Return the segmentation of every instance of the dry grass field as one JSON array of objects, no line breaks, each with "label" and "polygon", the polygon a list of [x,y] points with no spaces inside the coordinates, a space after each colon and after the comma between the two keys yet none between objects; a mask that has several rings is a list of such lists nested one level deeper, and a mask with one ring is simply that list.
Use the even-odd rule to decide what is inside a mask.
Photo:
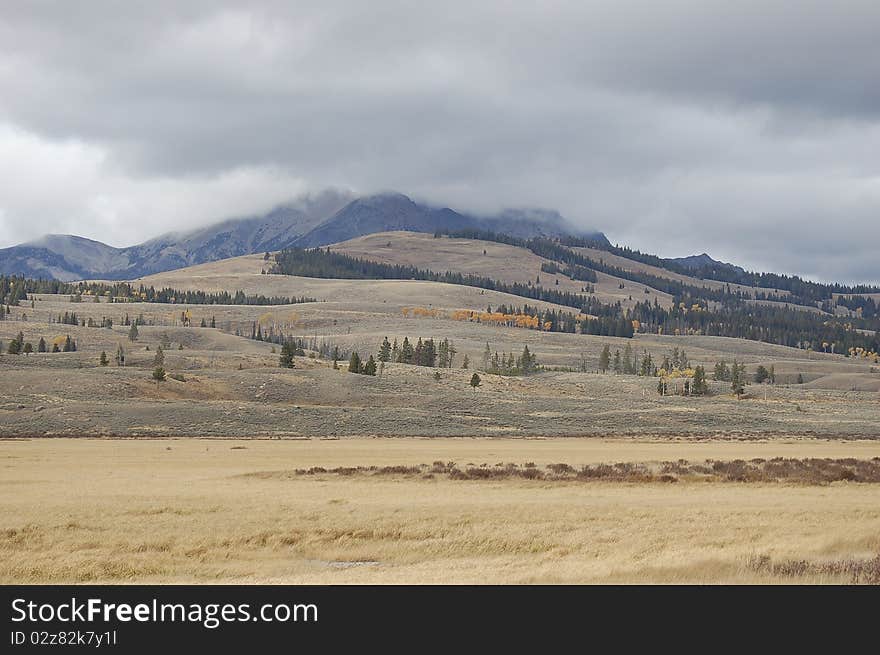
[{"label": "dry grass field", "polygon": [[660,482],[554,481],[520,479],[461,480],[416,474],[342,475],[337,473],[297,474],[295,470],[312,467],[397,466],[453,460],[461,466],[503,463],[546,465],[657,461],[683,458],[692,461],[785,457],[869,459],[880,456],[880,441],[767,440],[747,442],[630,440],[382,439],[283,441],[33,439],[0,441],[0,582],[35,583],[225,582],[310,583],[782,583],[879,582],[880,570],[880,484],[835,481],[831,484],[699,481]]}]

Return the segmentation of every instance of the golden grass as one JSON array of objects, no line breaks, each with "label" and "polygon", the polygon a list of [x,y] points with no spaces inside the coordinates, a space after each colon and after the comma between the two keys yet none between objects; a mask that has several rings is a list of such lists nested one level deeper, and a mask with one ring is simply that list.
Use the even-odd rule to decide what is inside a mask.
[{"label": "golden grass", "polygon": [[[773,484],[728,484],[549,483],[517,479],[478,482],[420,478],[323,475],[279,478],[246,474],[318,466],[418,464],[439,459],[466,463],[524,462],[586,464],[595,462],[796,457],[872,457],[880,455],[877,442],[776,441],[758,442],[691,442],[624,440],[363,439],[338,441],[54,440],[0,441],[0,583],[105,582],[464,583],[687,582],[847,582],[850,578],[825,562],[869,559],[880,551],[880,485],[840,483],[824,486]],[[806,560],[816,566],[793,567],[754,564]]]}]

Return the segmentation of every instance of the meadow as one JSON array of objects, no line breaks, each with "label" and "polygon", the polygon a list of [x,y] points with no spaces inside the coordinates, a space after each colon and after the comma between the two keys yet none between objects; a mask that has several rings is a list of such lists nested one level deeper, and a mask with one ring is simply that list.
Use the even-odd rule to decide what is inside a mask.
[{"label": "meadow", "polygon": [[[878,583],[880,574],[880,484],[845,481],[826,483],[773,481],[748,482],[684,479],[675,482],[553,481],[513,477],[479,480],[400,472],[353,474],[335,467],[404,467],[452,461],[461,468],[515,464],[521,468],[565,463],[573,467],[621,462],[655,462],[682,459],[694,462],[782,458],[851,459],[866,463],[880,455],[880,442],[808,440],[686,441],[627,439],[396,439],[321,440],[89,439],[3,440],[0,444],[0,581],[7,583],[254,582],[281,583]],[[302,473],[315,466],[328,472]]]}]

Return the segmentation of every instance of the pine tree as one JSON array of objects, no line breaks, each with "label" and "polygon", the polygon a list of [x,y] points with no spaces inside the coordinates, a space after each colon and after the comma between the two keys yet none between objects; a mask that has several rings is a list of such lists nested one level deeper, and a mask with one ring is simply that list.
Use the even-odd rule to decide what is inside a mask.
[{"label": "pine tree", "polygon": [[215,318],[216,317],[212,316],[210,326],[212,328],[216,328],[216,323]]},{"label": "pine tree", "polygon": [[128,337],[130,341],[134,342],[138,340],[138,332],[137,319],[131,323],[130,331],[129,329]]},{"label": "pine tree", "polygon": [[117,366],[125,366],[125,353],[122,345],[120,342],[117,349],[115,359]]},{"label": "pine tree", "polygon": [[76,350],[74,342],[71,340],[70,335],[66,335],[66,337],[63,348],[63,352],[73,352]]},{"label": "pine tree", "polygon": [[520,359],[518,367],[522,375],[528,375],[535,372],[536,368],[536,357],[529,350],[527,345],[525,345]]},{"label": "pine tree", "polygon": [[281,353],[279,359],[279,366],[285,368],[294,368],[294,349],[292,341],[285,341],[282,345]]},{"label": "pine tree", "polygon": [[356,352],[352,352],[348,368],[348,372],[353,373],[361,373],[361,361],[358,353]]},{"label": "pine tree", "polygon": [[374,359],[372,355],[370,355],[367,361],[363,366],[362,373],[365,375],[375,376],[377,367]]},{"label": "pine tree", "polygon": [[407,337],[405,337],[401,347],[400,356],[399,362],[409,364],[413,363],[414,355],[415,354],[414,349]]},{"label": "pine tree", "polygon": [[380,347],[379,354],[379,361],[384,362],[390,361],[391,357],[391,345],[388,339],[385,337]]},{"label": "pine tree", "polygon": [[742,395],[744,392],[744,384],[745,382],[743,378],[744,368],[734,359],[731,369],[731,388],[734,394],[738,396]]},{"label": "pine tree", "polygon": [[201,320],[200,325],[201,328],[206,328],[207,326],[207,324],[205,319],[204,316]]},{"label": "pine tree", "polygon": [[633,353],[631,345],[627,343],[624,350],[623,355],[623,360],[622,365],[624,374],[635,374],[635,367],[633,363]]},{"label": "pine tree", "polygon": [[479,375],[475,372],[472,376],[472,377],[469,384],[474,390],[481,385],[481,379]]},{"label": "pine tree", "polygon": [[28,342],[24,344],[23,351],[26,356],[32,353],[34,349],[33,350],[33,345],[29,342]]},{"label": "pine tree", "polygon": [[159,345],[154,356],[153,362],[153,366],[157,368],[164,367],[164,363],[165,361],[163,347]]},{"label": "pine tree", "polygon": [[106,367],[109,363],[107,356],[105,351],[102,351],[100,355],[99,362],[100,366]]},{"label": "pine tree", "polygon": [[462,369],[468,369],[469,367],[469,359],[466,353],[465,355],[462,364]]},{"label": "pine tree", "polygon": [[706,381],[706,374],[703,366],[697,366],[694,370],[694,374],[692,388],[693,395],[705,395],[708,391],[708,385]]},{"label": "pine tree", "polygon": [[611,363],[610,345],[605,344],[601,352],[599,360],[599,369],[604,373],[606,373]]},{"label": "pine tree", "polygon": [[615,374],[620,374],[622,371],[621,354],[619,350],[616,350],[614,355],[613,362],[613,370]]},{"label": "pine tree", "polygon": [[152,378],[156,381],[158,386],[158,382],[164,382],[166,378],[166,373],[164,367],[158,366],[153,369]]},{"label": "pine tree", "polygon": [[756,370],[754,377],[754,381],[759,384],[765,382],[769,377],[769,372],[763,365],[759,365]]}]

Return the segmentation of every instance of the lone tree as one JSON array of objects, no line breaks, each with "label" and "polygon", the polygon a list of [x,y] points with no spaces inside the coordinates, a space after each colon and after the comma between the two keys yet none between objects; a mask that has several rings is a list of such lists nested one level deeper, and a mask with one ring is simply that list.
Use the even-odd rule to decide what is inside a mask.
[{"label": "lone tree", "polygon": [[352,353],[348,368],[348,372],[353,373],[361,373],[361,361],[358,353],[356,351]]},{"label": "lone tree", "polygon": [[744,393],[745,378],[744,380],[745,371],[744,366],[740,364],[734,359],[730,372],[731,378],[731,388],[734,394],[738,397],[742,396]]},{"label": "lone tree", "polygon": [[119,343],[115,358],[117,366],[125,366],[125,353],[121,343]]},{"label": "lone tree", "polygon": [[[47,351],[47,345],[45,340],[42,336],[38,342],[37,351],[40,353],[46,353]],[[3,349],[1,348],[0,348],[1,351]]]},{"label": "lone tree", "polygon": [[361,372],[365,375],[369,375],[374,376],[376,375],[377,366],[375,361],[372,355],[370,355],[369,360],[365,363]]},{"label": "lone tree", "polygon": [[691,388],[692,394],[700,396],[708,394],[708,385],[706,379],[706,373],[703,366],[697,366],[694,371],[693,382]]},{"label": "lone tree", "polygon": [[165,370],[162,366],[158,366],[154,368],[152,373],[152,377],[157,383],[157,387],[160,382],[164,382],[166,378],[166,374]]},{"label": "lone tree", "polygon": [[763,383],[768,380],[770,376],[769,372],[763,365],[759,365],[756,370],[754,377],[754,381],[759,384]]},{"label": "lone tree", "polygon": [[281,353],[279,359],[279,365],[284,368],[294,368],[294,347],[292,341],[286,341],[282,346]]},{"label": "lone tree", "polygon": [[165,360],[164,356],[164,352],[161,345],[157,347],[157,349],[153,361],[153,366],[157,368],[164,367]]},{"label": "lone tree", "polygon": [[29,342],[28,342],[24,344],[24,346],[23,351],[26,356],[32,353],[34,349],[33,350],[33,345]]},{"label": "lone tree", "polygon": [[137,319],[131,323],[131,325],[128,336],[129,340],[133,342],[138,340],[138,334]]},{"label": "lone tree", "polygon": [[599,362],[599,369],[605,374],[609,368],[611,364],[611,359],[610,346],[606,344],[603,348],[600,355]]},{"label": "lone tree", "polygon": [[472,377],[469,384],[471,385],[474,390],[481,385],[481,379],[479,375],[475,372],[472,376]]},{"label": "lone tree", "polygon": [[109,361],[105,351],[102,351],[100,355],[99,362],[100,366],[106,367],[109,363]]}]

